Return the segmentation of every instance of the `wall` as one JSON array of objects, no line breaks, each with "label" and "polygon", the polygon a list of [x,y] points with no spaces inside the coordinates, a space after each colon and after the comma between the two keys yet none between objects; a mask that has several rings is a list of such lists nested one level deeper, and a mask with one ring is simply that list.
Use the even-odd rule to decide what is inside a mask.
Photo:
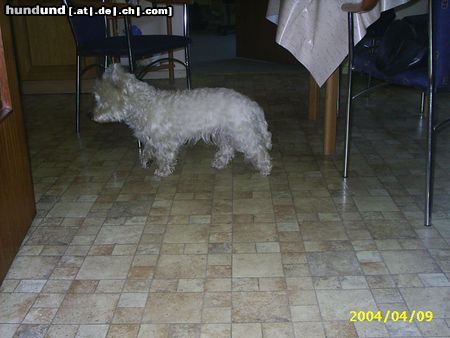
[{"label": "wall", "polygon": [[405,5],[400,7],[399,8],[396,12],[397,14],[397,18],[402,18],[406,16],[415,15],[420,14],[427,13],[427,10],[428,0],[414,0],[412,1],[411,1]]},{"label": "wall", "polygon": [[[133,18],[132,22],[140,28],[143,34],[166,34],[166,17],[142,17],[140,18]],[[174,5],[174,14],[172,19],[173,35],[183,35],[183,7],[180,5]],[[168,70],[160,70],[159,71],[149,72],[144,78],[168,78]],[[175,77],[178,78],[185,77],[185,68],[179,64],[175,64]],[[179,50],[174,53],[174,57],[184,62],[184,50]],[[147,64],[153,60],[148,59],[146,60],[142,61]],[[127,64],[128,60],[123,60],[122,63]],[[142,7],[145,2],[141,2]]]}]

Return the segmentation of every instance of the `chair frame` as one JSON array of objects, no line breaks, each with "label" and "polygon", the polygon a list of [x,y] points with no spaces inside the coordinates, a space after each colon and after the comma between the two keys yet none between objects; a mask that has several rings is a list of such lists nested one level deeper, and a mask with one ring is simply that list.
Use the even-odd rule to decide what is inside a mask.
[{"label": "chair frame", "polygon": [[[131,40],[131,22],[129,16],[123,16],[125,35],[127,42],[129,69],[131,73],[136,74],[137,78],[140,79],[157,64],[163,62],[168,62],[169,74],[171,81],[173,78],[173,63],[175,62],[185,67],[186,73],[186,84],[188,89],[191,89],[190,43],[184,49],[185,62],[173,57],[173,51],[169,51],[169,57],[160,58],[151,62],[150,64],[145,66],[138,72],[137,71]],[[108,66],[108,55],[105,55],[103,65],[97,63],[88,65],[81,70],[81,56],[79,52],[79,47],[74,28],[71,20],[69,20],[70,26],[75,40],[76,50],[76,91],[75,114],[75,130],[78,135],[80,134],[80,111],[81,81],[82,75],[88,70],[94,67],[98,67],[104,69]],[[188,4],[192,4],[193,0],[149,0],[154,4],[178,4],[183,6],[183,37],[189,37],[189,25]],[[121,3],[111,3],[104,0],[95,2],[96,1],[74,0],[73,2],[78,5],[101,6],[129,6],[129,4]],[[109,31],[108,19],[105,15],[105,37],[108,37]],[[171,36],[171,24],[169,30],[169,21],[167,24],[167,33]],[[69,7],[67,0],[63,0],[64,4]]]},{"label": "chair frame", "polygon": [[[427,124],[426,147],[426,171],[425,194],[425,202],[424,225],[431,226],[432,220],[433,187],[434,183],[434,154],[433,154],[435,139],[435,134],[443,128],[450,125],[450,118],[439,122],[435,121],[434,112],[434,96],[437,90],[434,81],[434,69],[433,18],[433,0],[428,0],[428,15],[429,19],[428,26],[429,41],[428,58],[428,83],[426,91],[422,92],[421,101],[422,109],[425,104],[425,93],[428,98],[428,111]],[[353,65],[354,55],[353,51],[354,45],[354,39],[353,35],[354,29],[354,14],[370,10],[374,8],[379,0],[363,0],[359,3],[351,3],[342,5],[342,10],[348,13],[348,40],[349,46],[348,65],[349,63],[347,88],[348,93],[346,108],[345,140],[343,176],[346,180],[349,175],[349,162],[350,150],[352,103],[353,99],[359,96],[360,94],[353,96]]]}]

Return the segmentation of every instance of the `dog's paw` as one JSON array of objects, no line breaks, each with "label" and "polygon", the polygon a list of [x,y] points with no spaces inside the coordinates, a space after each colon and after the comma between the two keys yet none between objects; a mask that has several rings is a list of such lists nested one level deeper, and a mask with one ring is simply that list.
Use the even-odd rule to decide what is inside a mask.
[{"label": "dog's paw", "polygon": [[219,169],[224,169],[227,165],[229,163],[222,161],[224,160],[216,159],[213,162],[212,160],[211,167],[217,169],[221,170]]},{"label": "dog's paw", "polygon": [[153,161],[148,159],[141,159],[141,164],[142,168],[146,169],[150,167]]},{"label": "dog's paw", "polygon": [[270,164],[259,168],[260,175],[265,176],[269,176],[271,173],[272,166]]},{"label": "dog's paw", "polygon": [[154,172],[154,175],[160,177],[166,177],[171,175],[172,174],[172,170],[164,168],[164,169],[157,168]]},{"label": "dog's paw", "polygon": [[269,176],[271,172],[270,170],[261,170],[260,173],[261,176]]}]

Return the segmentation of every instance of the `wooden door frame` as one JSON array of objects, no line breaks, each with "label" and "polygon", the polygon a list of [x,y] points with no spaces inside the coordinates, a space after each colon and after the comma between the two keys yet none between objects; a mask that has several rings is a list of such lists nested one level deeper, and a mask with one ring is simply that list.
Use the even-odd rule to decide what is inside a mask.
[{"label": "wooden door frame", "polygon": [[2,107],[5,113],[0,121],[0,241],[0,283],[6,274],[22,243],[36,213],[33,186],[24,123],[15,57],[15,53],[10,18],[5,15],[0,15],[0,95]]}]

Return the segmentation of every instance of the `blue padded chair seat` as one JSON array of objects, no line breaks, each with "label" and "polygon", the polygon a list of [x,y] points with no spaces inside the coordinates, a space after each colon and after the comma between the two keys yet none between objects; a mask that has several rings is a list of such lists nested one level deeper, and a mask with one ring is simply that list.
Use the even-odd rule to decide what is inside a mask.
[{"label": "blue padded chair seat", "polygon": [[[188,37],[173,35],[144,35],[142,36],[132,36],[131,41],[133,52],[133,56],[137,58],[146,57],[163,52],[185,47],[190,43],[190,39]],[[128,48],[127,41],[125,36],[119,36],[83,42],[78,46],[79,54],[85,56],[99,55],[100,56],[108,55],[117,56],[124,56],[128,55]]]},{"label": "blue padded chair seat", "polygon": [[355,53],[353,62],[354,66],[354,70],[368,74],[373,77],[387,82],[392,84],[401,85],[426,89],[428,85],[427,73],[427,69],[426,65],[412,69],[390,76],[386,75],[378,70],[375,64],[375,54],[368,49],[361,48]]}]

